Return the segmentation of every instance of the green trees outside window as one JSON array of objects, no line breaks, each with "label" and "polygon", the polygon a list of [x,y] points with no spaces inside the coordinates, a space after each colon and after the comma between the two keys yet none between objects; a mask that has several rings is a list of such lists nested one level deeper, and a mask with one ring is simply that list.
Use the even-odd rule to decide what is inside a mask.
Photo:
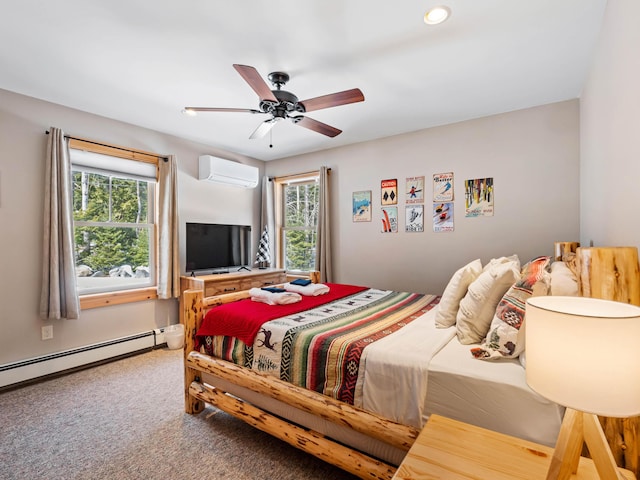
[{"label": "green trees outside window", "polygon": [[[104,278],[119,278],[118,282],[110,282],[115,287],[137,286],[141,283],[149,283],[152,238],[153,230],[153,198],[154,182],[131,178],[124,178],[107,173],[97,173],[74,168],[72,172],[73,188],[73,209],[77,275],[81,277]],[[98,283],[94,281],[89,287],[97,287],[101,290],[110,288],[109,282],[103,281]],[[126,278],[139,279],[127,282]],[[78,287],[82,290],[82,281]]]},{"label": "green trees outside window", "polygon": [[284,263],[285,269],[292,271],[309,271],[315,269],[319,201],[319,188],[317,182],[307,182],[290,184],[283,187],[284,213],[283,231]]}]

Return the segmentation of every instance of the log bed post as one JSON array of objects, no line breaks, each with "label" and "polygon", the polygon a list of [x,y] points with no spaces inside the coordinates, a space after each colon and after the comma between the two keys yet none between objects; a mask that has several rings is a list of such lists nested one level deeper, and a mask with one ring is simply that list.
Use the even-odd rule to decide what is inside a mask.
[{"label": "log bed post", "polygon": [[[578,283],[580,295],[584,296],[633,304],[640,307],[640,266],[638,260],[638,249],[634,247],[586,247],[577,249],[576,254],[579,274]],[[638,443],[638,435],[640,431],[640,417],[620,418],[600,417],[600,421],[613,454],[618,465],[632,471],[638,478],[640,474],[640,447]],[[639,379],[630,379],[628,380],[636,383]],[[624,364],[619,367],[624,369]]]},{"label": "log bed post", "polygon": [[182,303],[185,332],[184,359],[184,384],[185,406],[185,412],[191,414],[199,413],[204,410],[205,406],[204,402],[190,395],[189,390],[191,383],[195,381],[201,375],[198,371],[188,366],[187,357],[191,351],[195,350],[195,335],[200,326],[203,316],[203,294],[202,290],[188,290],[183,293],[183,301]]},{"label": "log bed post", "polygon": [[638,251],[636,247],[579,247],[576,254],[579,274],[578,282],[580,295],[590,297],[627,303],[640,306],[640,268],[638,262]]}]

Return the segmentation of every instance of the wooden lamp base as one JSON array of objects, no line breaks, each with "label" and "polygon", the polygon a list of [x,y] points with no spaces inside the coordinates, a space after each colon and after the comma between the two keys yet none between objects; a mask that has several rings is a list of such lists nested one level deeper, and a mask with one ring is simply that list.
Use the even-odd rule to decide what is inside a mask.
[{"label": "wooden lamp base", "polygon": [[569,480],[572,475],[577,473],[578,465],[583,444],[586,444],[599,476],[601,480],[623,480],[624,478],[618,468],[605,436],[598,418],[596,415],[567,408],[563,420],[556,445],[547,474],[547,480]]}]

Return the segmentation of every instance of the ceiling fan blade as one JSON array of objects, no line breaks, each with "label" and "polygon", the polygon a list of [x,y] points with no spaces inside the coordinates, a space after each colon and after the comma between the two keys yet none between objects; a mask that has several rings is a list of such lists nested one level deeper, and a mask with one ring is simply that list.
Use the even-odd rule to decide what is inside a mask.
[{"label": "ceiling fan blade", "polygon": [[254,132],[250,135],[249,139],[258,139],[263,137],[272,129],[276,122],[276,120],[272,118],[261,123]]},{"label": "ceiling fan blade", "polygon": [[336,128],[329,125],[305,116],[298,116],[294,117],[291,117],[292,121],[296,124],[306,128],[322,134],[333,138],[341,133],[342,131]]},{"label": "ceiling fan blade", "polygon": [[360,89],[356,88],[353,89],[326,95],[313,98],[297,102],[304,106],[306,112],[343,105],[353,103],[364,101],[364,96]]},{"label": "ceiling fan blade", "polygon": [[196,112],[229,112],[252,113],[265,113],[258,110],[253,109],[241,108],[227,108],[205,107],[185,107],[184,109],[185,113]]},{"label": "ceiling fan blade", "polygon": [[254,67],[244,65],[234,64],[234,67],[237,71],[262,100],[270,100],[274,102],[279,102],[267,84]]}]

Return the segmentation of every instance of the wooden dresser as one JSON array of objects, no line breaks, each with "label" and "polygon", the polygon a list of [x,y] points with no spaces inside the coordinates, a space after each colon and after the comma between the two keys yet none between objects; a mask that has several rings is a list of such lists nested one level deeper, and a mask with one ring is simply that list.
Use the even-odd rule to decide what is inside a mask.
[{"label": "wooden dresser", "polygon": [[256,287],[257,288],[286,282],[285,270],[269,268],[271,269],[254,269],[250,271],[243,271],[219,274],[213,274],[197,276],[182,276],[180,282],[180,290],[181,294],[186,290],[190,289],[203,290],[205,297],[245,290]]},{"label": "wooden dresser", "polygon": [[182,295],[185,290],[202,290],[205,297],[241,291],[256,287],[257,288],[286,282],[286,274],[284,269],[266,268],[268,269],[255,269],[219,274],[215,274],[192,276],[181,276],[180,281],[180,321],[183,323]]}]

